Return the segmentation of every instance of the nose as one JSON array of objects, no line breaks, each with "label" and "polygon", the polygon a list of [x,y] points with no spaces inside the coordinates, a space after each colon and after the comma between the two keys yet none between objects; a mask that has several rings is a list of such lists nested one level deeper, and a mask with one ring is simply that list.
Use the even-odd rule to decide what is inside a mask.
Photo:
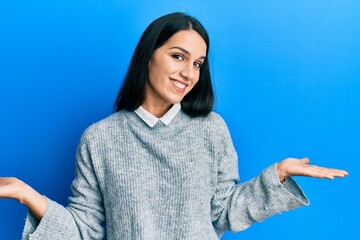
[{"label": "nose", "polygon": [[185,64],[182,69],[181,68],[180,75],[184,78],[186,79],[184,80],[192,80],[194,77],[194,68],[192,64],[190,63],[186,64]]}]

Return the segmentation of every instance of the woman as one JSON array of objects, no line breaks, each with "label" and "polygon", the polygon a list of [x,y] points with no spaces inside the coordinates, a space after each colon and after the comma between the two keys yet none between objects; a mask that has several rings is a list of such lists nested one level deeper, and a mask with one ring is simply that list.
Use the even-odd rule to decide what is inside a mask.
[{"label": "woman", "polygon": [[72,184],[72,195],[66,208],[41,195],[29,186],[16,178],[1,178],[0,183],[0,197],[15,199],[30,208],[22,239],[103,239],[104,231],[102,225],[106,222],[107,238],[112,239],[218,239],[226,230],[237,231],[244,230],[254,222],[259,222],[275,214],[309,204],[308,200],[290,176],[299,175],[331,179],[347,175],[347,171],[310,166],[308,158],[300,159],[288,158],[263,170],[259,176],[243,184],[238,184],[237,157],[226,125],[220,116],[212,111],[214,99],[209,70],[209,40],[206,30],[196,19],[182,13],[173,13],[156,19],[145,31],[136,48],[125,79],[116,101],[116,113],[89,127],[82,136],[77,152],[77,162],[76,177]]}]

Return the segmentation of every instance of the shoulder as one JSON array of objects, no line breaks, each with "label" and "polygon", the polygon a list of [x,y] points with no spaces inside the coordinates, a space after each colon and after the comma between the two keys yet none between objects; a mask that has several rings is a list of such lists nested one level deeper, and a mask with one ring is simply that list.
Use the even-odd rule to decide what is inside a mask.
[{"label": "shoulder", "polygon": [[209,122],[210,122],[217,125],[226,125],[225,121],[224,120],[221,116],[221,115],[213,111],[212,112],[211,111],[207,117]]},{"label": "shoulder", "polygon": [[227,128],[227,126],[224,120],[221,116],[221,115],[213,111],[206,116],[204,117],[197,117],[193,118],[193,121],[197,121],[201,124],[207,126],[212,129],[216,129]]},{"label": "shoulder", "polygon": [[193,130],[192,131],[196,132],[199,134],[203,134],[213,136],[222,136],[227,135],[229,131],[226,123],[220,114],[217,113],[213,111],[208,114],[209,115],[198,117],[189,117],[189,123],[186,125]]},{"label": "shoulder", "polygon": [[112,132],[114,132],[122,128],[127,121],[126,114],[128,113],[125,111],[120,111],[114,113],[103,119],[90,125],[83,133],[81,138],[81,142],[92,141],[92,140],[101,138],[107,135]]},{"label": "shoulder", "polygon": [[195,138],[200,138],[204,139],[204,142],[210,146],[210,150],[214,153],[218,153],[225,154],[235,153],[234,147],[232,141],[231,135],[227,125],[225,121],[221,115],[213,111],[204,117],[196,117],[192,120],[198,123],[192,124],[192,131]]}]

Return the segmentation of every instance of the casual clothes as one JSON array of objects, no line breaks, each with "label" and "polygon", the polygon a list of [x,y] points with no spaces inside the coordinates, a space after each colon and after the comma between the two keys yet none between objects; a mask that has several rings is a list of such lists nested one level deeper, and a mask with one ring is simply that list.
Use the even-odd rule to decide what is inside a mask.
[{"label": "casual clothes", "polygon": [[47,198],[47,210],[39,223],[29,212],[22,239],[102,239],[104,234],[103,224],[106,222],[107,239],[151,240],[172,239],[216,240],[227,230],[236,231],[244,230],[254,222],[260,222],[275,214],[309,204],[308,200],[294,181],[289,177],[284,184],[280,184],[276,171],[276,164],[272,165],[261,172],[259,176],[242,184],[238,184],[238,159],[226,124],[218,114],[211,112],[208,116],[191,118],[180,109],[174,114],[174,118],[167,125],[158,120],[152,128],[135,112],[122,110],[91,126],[83,133],[77,152],[77,160],[76,177],[72,184],[72,195],[66,208]]}]

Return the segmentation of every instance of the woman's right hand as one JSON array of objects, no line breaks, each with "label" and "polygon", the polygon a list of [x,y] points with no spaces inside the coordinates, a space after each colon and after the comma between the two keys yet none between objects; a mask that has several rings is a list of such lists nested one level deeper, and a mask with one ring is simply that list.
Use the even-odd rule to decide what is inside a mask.
[{"label": "woman's right hand", "polygon": [[40,194],[35,190],[31,187],[22,181],[16,178],[10,177],[0,178],[0,198],[9,198],[14,199],[27,206],[34,216],[39,220],[41,219],[44,214],[46,209],[47,201],[45,197]]}]

